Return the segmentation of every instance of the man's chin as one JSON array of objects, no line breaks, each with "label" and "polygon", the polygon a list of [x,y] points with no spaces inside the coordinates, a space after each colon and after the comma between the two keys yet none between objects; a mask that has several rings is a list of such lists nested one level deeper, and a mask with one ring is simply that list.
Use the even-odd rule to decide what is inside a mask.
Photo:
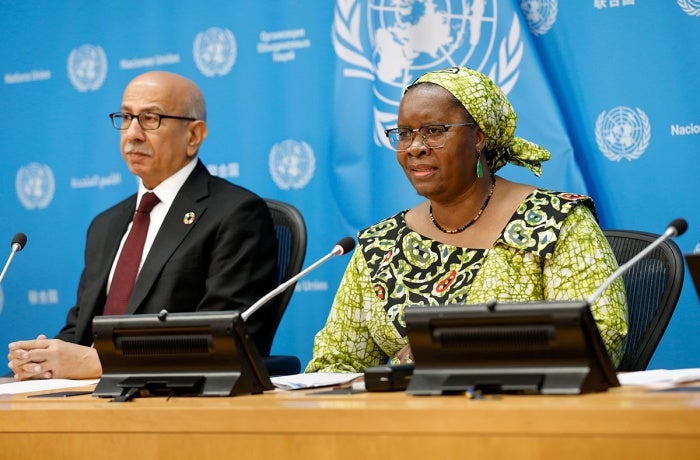
[{"label": "man's chin", "polygon": [[151,161],[151,157],[144,155],[135,154],[127,155],[126,162],[128,167],[132,173],[136,174],[135,170],[142,170],[145,168],[150,167]]},{"label": "man's chin", "polygon": [[127,162],[127,166],[130,172],[134,175],[141,178],[148,174],[149,168],[142,162],[133,162],[129,161],[131,162]]}]

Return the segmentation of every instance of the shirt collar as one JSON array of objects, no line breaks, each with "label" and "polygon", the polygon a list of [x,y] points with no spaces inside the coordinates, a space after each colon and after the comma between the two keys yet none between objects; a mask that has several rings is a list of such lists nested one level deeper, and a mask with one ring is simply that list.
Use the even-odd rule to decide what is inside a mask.
[{"label": "shirt collar", "polygon": [[195,158],[178,171],[166,179],[152,190],[147,189],[139,178],[137,205],[140,201],[142,196],[147,192],[154,192],[159,198],[161,203],[166,205],[169,208],[180,189],[194,169],[197,163],[197,159]]}]

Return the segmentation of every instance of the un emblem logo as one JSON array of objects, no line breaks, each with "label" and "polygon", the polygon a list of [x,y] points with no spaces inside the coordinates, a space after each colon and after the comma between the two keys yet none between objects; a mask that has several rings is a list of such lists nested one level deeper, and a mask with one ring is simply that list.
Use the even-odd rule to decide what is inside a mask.
[{"label": "un emblem logo", "polygon": [[106,55],[102,47],[87,44],[71,51],[68,58],[67,68],[69,79],[74,88],[79,92],[96,91],[101,87],[106,78],[108,65]]},{"label": "un emblem logo", "polygon": [[203,75],[208,77],[223,76],[229,73],[234,63],[237,56],[237,45],[233,34],[230,30],[214,27],[198,34],[195,39],[193,47],[193,56],[197,67]]},{"label": "un emblem logo", "polygon": [[685,13],[691,16],[700,16],[700,0],[677,0],[678,4]]},{"label": "un emblem logo", "polygon": [[284,190],[304,188],[312,178],[315,170],[315,157],[312,148],[305,142],[299,142],[292,140],[287,140],[273,146],[269,155],[269,169],[273,180],[280,189]]},{"label": "un emblem logo", "polygon": [[607,112],[603,111],[598,117],[596,121],[595,131],[596,141],[601,152],[609,159],[613,161],[620,161],[623,157],[630,161],[636,159],[643,154],[648,146],[651,135],[650,123],[646,114],[640,109],[633,110],[627,107],[618,106]]},{"label": "un emblem logo", "polygon": [[532,33],[536,35],[542,35],[549,31],[555,22],[558,14],[558,4],[557,0],[520,0],[520,7],[524,15],[529,28]]},{"label": "un emblem logo", "polygon": [[[369,0],[365,14],[360,1],[337,0],[334,16],[332,37],[335,54],[348,65],[343,71],[343,77],[365,79],[373,82],[375,99],[374,114],[374,139],[376,144],[390,147],[383,131],[395,125],[397,108],[403,91],[417,76],[427,71],[450,66],[468,66],[487,74],[507,94],[517,82],[523,51],[520,23],[514,12],[508,33],[498,33],[497,1],[487,2],[480,0]],[[366,30],[361,29],[364,20]]]},{"label": "un emblem logo", "polygon": [[46,208],[53,198],[55,190],[55,181],[53,173],[49,166],[36,163],[32,163],[20,168],[17,174],[15,184],[16,192],[21,203],[27,210]]}]

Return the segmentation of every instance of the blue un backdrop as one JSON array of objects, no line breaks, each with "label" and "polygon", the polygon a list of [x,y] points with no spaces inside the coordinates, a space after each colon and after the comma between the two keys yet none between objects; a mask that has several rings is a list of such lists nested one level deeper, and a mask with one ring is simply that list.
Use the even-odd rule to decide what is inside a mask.
[{"label": "blue un backdrop", "polygon": [[[307,265],[327,253],[338,239],[418,202],[381,133],[394,125],[402,89],[423,71],[460,64],[486,72],[507,92],[520,117],[517,134],[547,147],[554,156],[538,179],[522,168],[508,166],[501,171],[507,178],[594,196],[602,227],[636,229],[661,233],[672,218],[685,216],[691,229],[677,241],[685,253],[699,249],[700,141],[700,3],[696,0],[653,2],[637,0],[583,0],[575,2],[512,0],[336,0],[203,1],[194,8],[183,3],[127,0],[109,5],[85,0],[60,3],[0,0],[2,40],[0,44],[1,102],[0,243],[22,230],[30,237],[26,248],[15,260],[0,290],[0,343],[57,333],[75,299],[86,230],[92,217],[136,190],[136,182],[119,157],[119,133],[111,127],[107,114],[119,109],[123,87],[136,75],[154,69],[177,72],[195,80],[207,97],[210,133],[199,155],[211,172],[268,197],[293,203],[305,215],[309,234]],[[347,259],[333,259],[299,283],[276,338],[272,353],[297,354],[305,363],[310,357],[314,333],[323,326]],[[680,301],[650,368],[697,367],[700,348],[698,300],[688,277]]]}]

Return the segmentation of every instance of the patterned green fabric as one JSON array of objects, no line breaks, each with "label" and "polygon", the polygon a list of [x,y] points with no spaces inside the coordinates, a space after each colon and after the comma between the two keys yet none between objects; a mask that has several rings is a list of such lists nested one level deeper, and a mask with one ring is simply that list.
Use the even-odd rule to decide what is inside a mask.
[{"label": "patterned green fabric", "polygon": [[[345,272],[325,326],[315,337],[313,356],[305,372],[361,372],[367,367],[397,360],[396,355],[407,343],[403,313],[405,305],[455,303],[478,304],[494,299],[500,302],[543,300],[573,300],[587,298],[617,267],[615,258],[595,219],[592,201],[586,197],[538,189],[532,192],[514,213],[491,250],[455,247],[426,238],[406,227],[405,211],[359,232],[359,243]],[[625,348],[627,329],[626,299],[623,282],[619,278],[592,307],[592,312],[613,362],[619,363]]]},{"label": "patterned green fabric", "polygon": [[550,159],[551,155],[546,149],[522,138],[514,136],[517,122],[517,116],[511,104],[500,88],[483,73],[465,67],[453,67],[426,73],[418,78],[411,86],[427,82],[436,84],[447,90],[459,100],[486,136],[485,149],[486,158],[491,172],[495,172],[508,162],[520,166],[526,167],[539,176],[541,172],[541,163]]}]

